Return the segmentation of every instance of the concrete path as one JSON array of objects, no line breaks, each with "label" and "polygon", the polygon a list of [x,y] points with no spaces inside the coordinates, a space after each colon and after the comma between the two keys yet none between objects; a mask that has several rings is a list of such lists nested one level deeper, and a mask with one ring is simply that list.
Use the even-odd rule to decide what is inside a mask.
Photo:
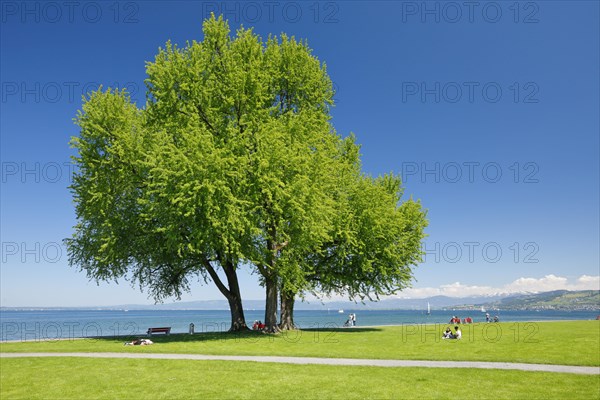
[{"label": "concrete path", "polygon": [[600,367],[594,367],[559,365],[515,363],[467,361],[433,361],[399,360],[361,359],[333,358],[298,357],[268,356],[240,356],[218,355],[184,354],[134,353],[0,353],[0,358],[35,357],[69,357],[102,358],[154,359],[210,360],[237,361],[301,364],[337,365],[350,366],[399,367],[455,368],[501,369],[508,370],[536,371],[595,375],[600,375]]}]

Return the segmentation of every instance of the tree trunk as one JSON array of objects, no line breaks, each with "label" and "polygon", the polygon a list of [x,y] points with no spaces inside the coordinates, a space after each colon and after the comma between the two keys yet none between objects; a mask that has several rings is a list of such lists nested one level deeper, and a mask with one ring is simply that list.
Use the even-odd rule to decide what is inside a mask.
[{"label": "tree trunk", "polygon": [[248,329],[245,319],[239,285],[237,274],[234,266],[228,265],[224,268],[227,279],[229,290],[229,296],[226,296],[228,300],[232,319],[231,322],[230,332],[236,332],[246,330]]},{"label": "tree trunk", "polygon": [[285,291],[281,290],[281,314],[280,321],[281,321],[279,326],[281,330],[292,330],[297,329],[294,323],[293,318],[293,312],[295,300],[295,293]]},{"label": "tree trunk", "polygon": [[227,298],[229,304],[231,316],[231,326],[228,332],[236,332],[243,331],[248,329],[245,319],[237,275],[235,266],[228,262],[221,265],[225,273],[227,280],[227,288],[223,283],[218,275],[208,260],[204,259],[203,264],[214,282],[223,295]]},{"label": "tree trunk", "polygon": [[277,323],[278,287],[277,282],[277,278],[273,276],[270,276],[265,278],[266,293],[265,316],[265,331],[271,333],[275,333],[279,331]]},{"label": "tree trunk", "polygon": [[231,296],[228,300],[230,309],[231,317],[231,326],[228,332],[237,332],[247,330],[248,328],[246,324],[245,319],[241,298],[238,296]]}]

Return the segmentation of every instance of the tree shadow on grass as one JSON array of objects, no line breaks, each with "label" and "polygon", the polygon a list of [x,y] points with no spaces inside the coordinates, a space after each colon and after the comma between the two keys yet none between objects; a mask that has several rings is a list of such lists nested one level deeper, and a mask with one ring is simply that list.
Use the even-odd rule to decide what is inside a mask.
[{"label": "tree shadow on grass", "polygon": [[382,330],[378,328],[368,327],[363,328],[357,327],[348,328],[330,327],[319,327],[317,328],[308,328],[281,332],[274,334],[270,334],[259,331],[250,330],[238,332],[199,332],[194,334],[176,333],[167,335],[161,334],[156,334],[149,336],[143,333],[130,335],[116,336],[106,336],[87,338],[89,340],[112,342],[116,341],[127,342],[137,339],[150,339],[156,344],[179,343],[191,343],[214,342],[218,341],[223,342],[237,342],[241,341],[258,342],[264,340],[270,340],[281,339],[285,341],[290,339],[297,340],[304,334],[314,335],[320,333],[337,333],[348,334],[353,333],[376,332]]},{"label": "tree shadow on grass", "polygon": [[144,333],[113,336],[105,336],[90,338],[89,339],[108,342],[117,340],[122,341],[128,341],[136,339],[149,339],[156,343],[191,343],[209,341],[224,341],[237,340],[245,338],[258,338],[268,336],[268,335],[258,332],[249,330],[242,332],[198,332],[194,334],[178,333],[173,333],[168,335],[162,334],[155,334],[150,336]]}]

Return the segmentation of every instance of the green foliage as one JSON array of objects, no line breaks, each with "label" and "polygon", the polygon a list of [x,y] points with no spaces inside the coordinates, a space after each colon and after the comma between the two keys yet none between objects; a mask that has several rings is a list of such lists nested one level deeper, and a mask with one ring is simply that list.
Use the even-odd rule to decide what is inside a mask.
[{"label": "green foliage", "polygon": [[[343,140],[332,127],[329,114],[334,88],[324,65],[311,52],[307,43],[284,35],[263,40],[250,29],[240,28],[233,36],[225,20],[212,16],[203,23],[204,40],[194,41],[181,48],[168,42],[147,65],[147,105],[139,110],[123,91],[103,90],[90,94],[76,120],[82,132],[71,142],[78,152],[75,162],[79,169],[72,186],[78,221],[73,237],[67,240],[70,262],[80,267],[94,280],[115,280],[124,277],[148,289],[156,301],[189,290],[192,279],[212,279],[228,299],[240,297],[234,270],[244,265],[253,265],[268,284],[275,284],[287,292],[315,291],[348,293],[352,297],[385,294],[405,287],[412,277],[411,267],[420,261],[420,244],[427,221],[419,203],[411,200],[400,203],[402,192],[399,178],[390,174],[374,179],[361,174],[359,148],[352,136]],[[223,268],[230,284],[226,288],[215,271]]]},{"label": "green foliage", "polygon": [[73,237],[67,241],[71,262],[86,270],[89,276],[97,280],[109,280],[127,276],[150,288],[155,298],[180,294],[188,286],[187,271],[198,271],[195,263],[181,254],[181,243],[177,237],[181,230],[171,228],[176,222],[171,214],[158,218],[156,203],[161,204],[171,200],[168,188],[161,187],[160,172],[152,158],[158,155],[152,152],[161,136],[148,137],[143,112],[136,108],[124,92],[114,92],[110,90],[103,92],[99,91],[90,95],[76,121],[81,128],[81,135],[71,141],[80,154],[74,159],[79,169],[72,186],[78,220]]},{"label": "green foliage", "polygon": [[401,202],[403,191],[400,178],[392,174],[374,178],[361,174],[358,147],[354,142],[354,136],[349,136],[342,144],[342,167],[337,170],[339,184],[333,189],[335,198],[335,215],[328,240],[316,251],[306,256],[305,278],[308,286],[315,295],[346,294],[351,298],[365,299],[394,293],[408,286],[413,278],[412,268],[420,262],[422,254],[421,242],[425,235],[424,230],[428,223],[425,212],[420,203],[412,200]]}]

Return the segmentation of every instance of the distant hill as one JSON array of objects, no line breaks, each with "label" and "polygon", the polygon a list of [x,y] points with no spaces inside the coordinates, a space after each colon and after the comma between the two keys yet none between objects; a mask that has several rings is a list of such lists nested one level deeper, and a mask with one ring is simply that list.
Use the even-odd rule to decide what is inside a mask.
[{"label": "distant hill", "polygon": [[528,310],[600,310],[600,291],[596,290],[582,291],[572,291],[561,290],[502,299],[497,302],[491,304],[497,304],[499,308],[505,309]]},{"label": "distant hill", "polygon": [[600,310],[600,291],[596,290],[576,291],[559,290],[533,294],[524,294],[509,296],[493,301],[475,305],[463,305],[456,308],[461,309],[469,309],[482,306],[488,309],[517,310],[553,310],[576,311],[593,311]]}]

